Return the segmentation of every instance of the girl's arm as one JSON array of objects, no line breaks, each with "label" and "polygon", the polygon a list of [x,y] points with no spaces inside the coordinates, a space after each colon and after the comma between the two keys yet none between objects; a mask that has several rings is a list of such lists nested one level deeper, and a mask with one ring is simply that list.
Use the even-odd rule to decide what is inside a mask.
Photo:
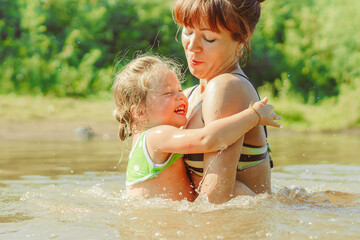
[{"label": "girl's arm", "polygon": [[225,149],[236,141],[248,131],[258,124],[280,127],[280,125],[274,121],[282,118],[277,115],[270,109],[274,108],[270,105],[266,105],[267,101],[267,97],[261,101],[255,103],[253,107],[228,117],[217,120],[210,123],[203,128],[197,129],[179,129],[175,127],[167,125],[164,125],[156,127],[149,132],[147,138],[147,144],[150,149],[157,152],[170,153],[199,153],[212,152]]}]

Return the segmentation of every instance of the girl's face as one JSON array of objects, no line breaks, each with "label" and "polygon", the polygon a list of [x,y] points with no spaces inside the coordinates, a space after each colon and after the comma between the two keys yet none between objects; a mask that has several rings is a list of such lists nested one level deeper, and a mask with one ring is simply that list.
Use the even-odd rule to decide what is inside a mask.
[{"label": "girl's face", "polygon": [[241,47],[240,43],[232,39],[231,33],[227,30],[219,27],[220,32],[219,33],[211,31],[208,27],[199,27],[193,28],[187,27],[183,27],[182,34],[182,42],[190,72],[199,79],[203,79],[208,81],[217,76],[223,73],[231,71],[232,69],[238,61],[237,53],[238,53]]},{"label": "girl's face", "polygon": [[181,86],[176,76],[173,72],[169,71],[168,70],[169,74],[164,74],[164,79],[161,84],[157,91],[151,91],[147,92],[145,113],[150,127],[161,125],[171,125],[177,127],[185,125],[187,121],[186,115],[188,107],[188,102],[186,96],[182,93]]}]

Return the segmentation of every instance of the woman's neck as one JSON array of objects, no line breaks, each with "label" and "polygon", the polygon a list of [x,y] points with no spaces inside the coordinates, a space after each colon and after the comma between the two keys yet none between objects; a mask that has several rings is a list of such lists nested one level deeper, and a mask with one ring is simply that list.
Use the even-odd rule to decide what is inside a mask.
[{"label": "woman's neck", "polygon": [[207,85],[210,80],[200,79],[200,94],[201,92],[202,94],[205,89]]},{"label": "woman's neck", "polygon": [[[237,73],[244,74],[244,73],[240,66],[238,62],[236,64],[231,67],[226,71],[220,74],[229,73]],[[198,80],[200,81],[200,93],[202,93],[205,89],[209,81],[210,81],[214,78],[211,78],[207,79],[202,79]]]}]

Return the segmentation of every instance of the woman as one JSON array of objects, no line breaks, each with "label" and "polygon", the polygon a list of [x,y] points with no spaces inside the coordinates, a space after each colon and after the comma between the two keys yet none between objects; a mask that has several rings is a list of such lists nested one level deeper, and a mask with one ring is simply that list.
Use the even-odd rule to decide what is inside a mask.
[{"label": "woman", "polygon": [[[187,128],[200,128],[217,119],[229,116],[248,108],[249,104],[259,100],[257,92],[241,68],[239,62],[244,60],[248,56],[249,48],[249,40],[259,20],[260,14],[260,1],[256,0],[175,0],[173,15],[178,25],[182,28],[181,38],[190,72],[200,80],[200,84],[185,91],[189,99],[189,107]],[[196,188],[202,193],[206,194],[210,202],[217,203],[225,202],[232,198],[233,189],[241,189],[241,194],[252,195],[271,191],[270,172],[271,163],[266,140],[266,129],[262,126],[256,126],[231,146],[219,152],[209,153],[198,155],[187,155],[185,159],[192,179]]]}]

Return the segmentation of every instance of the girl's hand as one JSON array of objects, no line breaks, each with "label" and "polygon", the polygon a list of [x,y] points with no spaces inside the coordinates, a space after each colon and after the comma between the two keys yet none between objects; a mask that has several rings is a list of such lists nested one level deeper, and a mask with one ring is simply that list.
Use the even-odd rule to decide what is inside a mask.
[{"label": "girl's hand", "polygon": [[273,120],[279,120],[282,118],[281,116],[276,114],[272,109],[274,108],[274,106],[270,104],[267,104],[268,100],[268,98],[266,97],[260,101],[256,102],[255,103],[250,105],[250,108],[258,115],[259,119],[258,125],[267,125],[281,128],[282,126]]}]

